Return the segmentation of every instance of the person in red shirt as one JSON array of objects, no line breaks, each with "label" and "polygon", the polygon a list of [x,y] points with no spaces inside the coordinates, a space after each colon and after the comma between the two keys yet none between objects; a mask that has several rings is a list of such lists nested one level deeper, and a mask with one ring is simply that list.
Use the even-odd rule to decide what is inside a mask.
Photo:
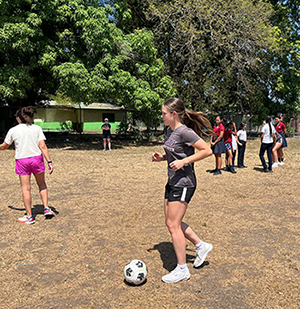
[{"label": "person in red shirt", "polygon": [[226,129],[224,133],[224,140],[226,151],[225,164],[226,162],[226,171],[228,171],[232,173],[236,173],[236,172],[232,163],[232,159],[233,155],[232,152],[233,148],[232,143],[232,135],[236,135],[237,132],[236,129],[235,123],[231,121],[229,121],[226,126]]},{"label": "person in red shirt", "polygon": [[219,114],[216,118],[216,125],[213,129],[215,135],[211,137],[211,148],[215,156],[216,164],[216,168],[210,172],[214,175],[219,175],[223,173],[221,173],[222,159],[221,154],[226,152],[223,136],[224,136],[225,128],[222,122],[224,120],[223,119]]},{"label": "person in red shirt", "polygon": [[275,129],[282,137],[282,143],[281,147],[277,150],[278,160],[278,164],[282,165],[284,164],[283,160],[284,160],[283,148],[287,147],[286,136],[285,138],[286,132],[286,125],[281,121],[281,117],[275,117]]}]

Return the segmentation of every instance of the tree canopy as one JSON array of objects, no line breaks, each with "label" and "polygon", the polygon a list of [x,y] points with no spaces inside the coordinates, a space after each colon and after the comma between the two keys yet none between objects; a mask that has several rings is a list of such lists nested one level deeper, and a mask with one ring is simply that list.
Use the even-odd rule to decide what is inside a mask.
[{"label": "tree canopy", "polygon": [[[158,50],[158,55],[163,59],[180,97],[190,103],[192,107],[213,112],[224,113],[246,113],[257,114],[261,117],[279,112],[288,113],[294,111],[299,103],[299,88],[300,82],[299,67],[299,0],[289,1],[235,0],[231,1],[211,0],[174,0],[150,0],[146,1],[134,0],[115,0],[118,4],[116,18],[119,22],[119,27],[130,30],[134,27],[144,27],[153,31],[155,36],[155,45]],[[133,17],[128,20],[128,11]]]},{"label": "tree canopy", "polygon": [[73,0],[69,1],[53,0],[0,0],[0,102],[7,102],[11,105],[26,105],[55,96],[59,98],[67,97],[76,102],[113,102],[136,110],[148,127],[155,125],[159,120],[160,106],[164,99],[177,95],[192,108],[215,113],[249,113],[259,118],[279,112],[292,114],[299,107],[300,81],[300,59],[299,0],[255,0],[196,0],[101,0]]},{"label": "tree canopy", "polygon": [[37,1],[31,0],[22,1],[16,0],[5,1],[0,0],[1,7],[0,18],[0,97],[11,105],[26,105],[57,95],[69,97],[73,102],[83,102],[87,104],[93,102],[113,102],[127,107],[136,109],[147,126],[158,121],[160,105],[164,99],[175,94],[170,77],[166,75],[163,61],[157,57],[157,51],[154,47],[152,32],[145,29],[126,34],[109,19],[113,12],[111,6],[101,5],[96,1],[74,0],[70,1],[50,0]]}]

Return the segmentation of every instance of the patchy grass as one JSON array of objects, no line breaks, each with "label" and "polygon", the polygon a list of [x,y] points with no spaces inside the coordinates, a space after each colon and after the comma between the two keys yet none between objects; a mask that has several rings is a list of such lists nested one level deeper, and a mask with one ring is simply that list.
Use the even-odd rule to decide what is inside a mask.
[{"label": "patchy grass", "polygon": [[[186,222],[199,234],[200,238],[213,244],[214,248],[201,268],[196,269],[191,266],[196,255],[193,246],[187,241],[187,261],[191,274],[191,280],[175,284],[163,284],[160,278],[176,265],[176,259],[170,237],[164,224],[163,205],[163,196],[166,179],[166,163],[151,163],[151,154],[155,151],[162,151],[162,145],[135,146],[112,143],[117,148],[110,152],[102,152],[101,140],[67,140],[63,138],[62,143],[50,142],[50,153],[55,169],[53,175],[47,177],[50,204],[57,212],[56,218],[45,220],[42,214],[43,209],[36,186],[33,182],[33,209],[36,216],[36,224],[29,226],[17,223],[17,218],[24,214],[18,177],[14,173],[14,150],[1,151],[0,164],[1,206],[0,210],[1,254],[0,258],[1,274],[0,282],[1,308],[211,308],[298,308],[300,301],[300,249],[299,245],[300,215],[299,178],[300,172],[300,139],[288,139],[289,147],[285,149],[285,165],[275,169],[273,174],[262,174],[258,154],[260,143],[258,139],[250,141],[247,145],[245,163],[249,167],[234,174],[223,172],[222,176],[214,176],[207,171],[214,169],[214,157],[195,164],[198,181],[198,187],[186,214]],[[123,267],[133,258],[141,259],[146,263],[149,271],[147,283],[139,287],[128,286],[123,281]]]}]

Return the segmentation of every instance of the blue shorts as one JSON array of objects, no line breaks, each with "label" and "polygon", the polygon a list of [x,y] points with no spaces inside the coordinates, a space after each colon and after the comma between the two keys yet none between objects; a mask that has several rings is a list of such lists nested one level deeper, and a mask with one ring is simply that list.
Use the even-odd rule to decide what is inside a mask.
[{"label": "blue shorts", "polygon": [[232,148],[230,144],[231,143],[226,142],[228,143],[225,143],[225,146],[226,150],[232,150]]},{"label": "blue shorts", "polygon": [[179,187],[171,186],[168,182],[165,187],[165,200],[166,198],[169,202],[180,201],[189,203],[196,189],[195,187],[188,187],[190,188],[184,187]]}]

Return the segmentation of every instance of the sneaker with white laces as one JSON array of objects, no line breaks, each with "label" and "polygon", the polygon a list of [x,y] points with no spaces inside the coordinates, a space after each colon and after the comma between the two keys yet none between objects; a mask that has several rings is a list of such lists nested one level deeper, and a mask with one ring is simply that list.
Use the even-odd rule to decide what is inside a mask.
[{"label": "sneaker with white laces", "polygon": [[56,214],[49,208],[45,208],[44,211],[44,216],[53,216]]},{"label": "sneaker with white laces", "polygon": [[29,216],[26,216],[18,218],[18,222],[20,223],[29,224],[34,224],[35,222],[35,221],[33,217],[34,216],[27,217]]},{"label": "sneaker with white laces", "polygon": [[279,163],[278,162],[274,162],[272,165],[272,168],[277,168]]},{"label": "sneaker with white laces", "polygon": [[175,269],[168,274],[162,277],[162,281],[166,283],[175,283],[181,281],[188,280],[190,277],[190,273],[188,269],[186,271],[182,271],[176,267]]},{"label": "sneaker with white laces", "polygon": [[211,244],[203,242],[202,248],[196,250],[196,258],[194,262],[194,267],[200,267],[203,263],[208,254],[213,248],[213,246]]}]

